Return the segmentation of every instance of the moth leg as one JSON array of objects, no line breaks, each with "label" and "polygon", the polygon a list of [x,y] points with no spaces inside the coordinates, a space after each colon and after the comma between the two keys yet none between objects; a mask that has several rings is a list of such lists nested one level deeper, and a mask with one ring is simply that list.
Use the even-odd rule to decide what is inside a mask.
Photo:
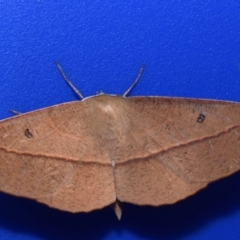
[{"label": "moth leg", "polygon": [[21,115],[22,113],[12,109],[9,109],[10,112],[16,115]]},{"label": "moth leg", "polygon": [[138,73],[137,77],[136,78],[129,88],[124,92],[123,97],[126,97],[133,88],[137,83],[139,80],[142,74],[144,67],[144,65],[142,64]]}]

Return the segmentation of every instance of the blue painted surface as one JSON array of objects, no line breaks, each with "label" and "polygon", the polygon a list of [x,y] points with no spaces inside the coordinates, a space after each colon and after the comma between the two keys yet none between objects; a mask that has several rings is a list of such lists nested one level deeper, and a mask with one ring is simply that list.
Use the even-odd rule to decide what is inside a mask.
[{"label": "blue painted surface", "polygon": [[[63,3],[36,1],[25,3],[10,1],[0,1],[0,104],[0,119],[10,117],[9,108],[25,112],[77,99],[62,79],[54,64],[55,60],[59,60],[68,76],[84,96],[90,96],[101,90],[106,93],[122,94],[134,79],[142,62],[146,67],[141,80],[129,95],[156,95],[218,99],[240,101],[240,3],[236,1],[206,1],[200,0],[180,1],[143,1],[139,0],[123,1],[71,1]],[[240,176],[237,174],[226,179],[216,182],[196,195],[174,205],[156,208],[125,205],[122,222],[117,221],[112,211],[108,208],[88,214],[71,214],[55,210],[29,200],[17,198],[0,193],[0,239],[102,239],[106,240],[117,239],[238,239],[240,235]]]}]

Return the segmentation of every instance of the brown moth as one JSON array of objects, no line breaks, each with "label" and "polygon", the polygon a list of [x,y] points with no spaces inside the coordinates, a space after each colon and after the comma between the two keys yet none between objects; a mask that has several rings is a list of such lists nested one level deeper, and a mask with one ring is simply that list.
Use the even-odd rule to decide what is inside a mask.
[{"label": "brown moth", "polygon": [[138,205],[146,205],[157,206],[174,203],[195,193],[206,186],[211,182],[234,173],[240,169],[240,147],[235,147],[240,141],[240,104],[232,102],[195,99],[156,97],[125,97],[139,79],[143,69],[142,66],[134,84],[121,96],[100,94],[92,97],[84,98],[68,79],[57,62],[58,67],[64,78],[78,95],[84,100],[61,104],[24,114],[18,115],[0,122],[0,191],[14,195],[33,199],[54,208],[71,212],[86,212],[112,205],[119,219],[121,218],[121,202],[126,202]]}]

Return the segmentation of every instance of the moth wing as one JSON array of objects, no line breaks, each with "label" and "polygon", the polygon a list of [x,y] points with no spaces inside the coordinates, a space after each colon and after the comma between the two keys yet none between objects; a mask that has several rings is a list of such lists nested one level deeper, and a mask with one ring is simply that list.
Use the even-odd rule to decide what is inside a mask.
[{"label": "moth wing", "polygon": [[232,174],[240,169],[240,104],[231,102],[207,100],[175,98],[145,97],[128,98],[128,109],[126,113],[131,124],[131,129],[127,138],[120,142],[121,150],[121,154],[115,168],[115,177],[117,196],[120,201],[129,202],[140,205],[157,205],[173,203],[188,196],[193,194],[204,187],[210,182]]},{"label": "moth wing", "polygon": [[95,209],[99,209],[114,202],[116,198],[113,177],[112,167],[104,147],[100,141],[96,141],[89,128],[87,119],[88,109],[85,102],[78,101],[59,105],[17,116],[0,122],[0,191],[23,197],[34,199],[51,207],[72,212],[87,212]]}]

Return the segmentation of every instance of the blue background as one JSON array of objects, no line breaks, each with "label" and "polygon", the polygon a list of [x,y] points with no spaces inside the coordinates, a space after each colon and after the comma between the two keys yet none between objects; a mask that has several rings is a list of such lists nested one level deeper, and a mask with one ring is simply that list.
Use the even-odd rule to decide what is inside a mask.
[{"label": "blue background", "polygon": [[[54,63],[55,59],[60,62],[68,76],[84,96],[90,96],[101,90],[106,93],[121,94],[127,89],[135,77],[141,64],[145,64],[144,74],[130,95],[155,95],[218,99],[240,101],[240,1],[210,0],[171,0],[159,0],[145,1],[141,0],[91,1],[71,1],[64,3],[56,3],[44,1],[33,1],[25,3],[21,1],[1,0],[0,8],[0,120],[13,115],[7,111],[11,108],[21,112],[25,112],[77,99],[75,95],[62,79]],[[2,193],[0,195],[0,239],[134,239],[240,239],[240,175],[236,174],[212,184],[197,194],[174,205],[156,208],[125,205],[122,219],[119,223],[110,207],[87,214],[71,214],[52,209],[30,200],[13,197]]]}]

